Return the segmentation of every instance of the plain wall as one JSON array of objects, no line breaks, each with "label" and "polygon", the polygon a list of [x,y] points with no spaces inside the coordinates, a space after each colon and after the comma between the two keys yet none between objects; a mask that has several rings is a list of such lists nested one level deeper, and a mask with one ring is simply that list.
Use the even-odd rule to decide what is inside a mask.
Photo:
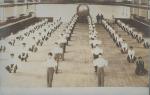
[{"label": "plain wall", "polygon": [[[64,21],[67,21],[72,17],[75,12],[76,14],[76,9],[78,5],[79,4],[39,4],[37,5],[36,6],[36,16],[39,17],[52,17],[56,18],[58,17],[62,17],[63,22]],[[90,11],[91,16],[95,18],[95,16],[99,13],[105,14],[103,15],[107,18],[112,18],[112,15],[114,15],[114,17],[121,18],[130,18],[130,8],[128,7],[123,6],[119,6],[103,5],[89,5]]]},{"label": "plain wall", "polygon": [[28,9],[26,5],[19,6],[9,7],[0,7],[0,20],[4,21],[9,17],[13,16],[17,17],[21,14],[27,14],[28,16],[29,12],[35,12],[36,10],[35,9],[35,5],[33,4],[34,5],[30,5],[29,4]]},{"label": "plain wall", "polygon": [[[76,13],[76,9],[78,5],[79,4],[37,4],[35,5],[29,5],[27,10],[27,6],[23,5],[25,6],[6,7],[1,7],[0,10],[0,18],[1,20],[5,20],[8,17],[14,16],[18,17],[21,14],[28,14],[30,12],[35,12],[37,17],[53,17],[55,18],[62,17],[62,20],[65,21],[69,21],[72,16]],[[102,13],[106,18],[112,18],[112,15],[114,15],[114,17],[121,18],[130,18],[130,9],[129,7],[121,6],[102,5],[88,5],[90,9],[90,12],[91,16],[95,18],[95,17],[98,13]]]}]

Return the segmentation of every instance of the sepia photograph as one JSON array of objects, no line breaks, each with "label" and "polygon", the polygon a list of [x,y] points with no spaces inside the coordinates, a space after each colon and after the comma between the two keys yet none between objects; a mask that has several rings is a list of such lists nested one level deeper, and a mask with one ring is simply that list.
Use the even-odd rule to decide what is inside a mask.
[{"label": "sepia photograph", "polygon": [[116,95],[149,95],[150,83],[149,73],[150,69],[150,0],[0,0],[0,95],[67,95],[65,94],[74,95]]}]

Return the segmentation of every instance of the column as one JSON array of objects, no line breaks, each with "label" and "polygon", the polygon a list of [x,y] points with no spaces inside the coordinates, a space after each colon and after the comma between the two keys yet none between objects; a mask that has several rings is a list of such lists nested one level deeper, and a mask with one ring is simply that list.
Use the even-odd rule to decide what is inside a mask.
[{"label": "column", "polygon": [[0,21],[3,21],[3,15],[4,15],[3,11],[3,7],[0,7]]},{"label": "column", "polygon": [[[3,21],[3,7],[0,7],[0,21]],[[0,0],[0,4],[3,4],[4,2],[4,0]]]},{"label": "column", "polygon": [[[148,19],[150,19],[150,10],[148,10]],[[150,0],[148,1],[148,5],[150,6]]]},{"label": "column", "polygon": [[4,2],[4,0],[0,0],[0,4],[3,4]]},{"label": "column", "polygon": [[18,6],[16,4],[14,7],[14,15],[12,16],[16,17],[19,17],[18,12]]},{"label": "column", "polygon": [[28,3],[28,0],[24,0],[24,3]]},{"label": "column", "polygon": [[14,0],[14,3],[18,3],[18,0]]},{"label": "column", "polygon": [[24,0],[25,5],[24,6],[24,14],[27,15],[28,15],[29,7],[28,0]]},{"label": "column", "polygon": [[2,20],[4,23],[7,19],[6,16],[7,18],[6,14],[6,10],[5,12],[6,7],[2,7]]}]

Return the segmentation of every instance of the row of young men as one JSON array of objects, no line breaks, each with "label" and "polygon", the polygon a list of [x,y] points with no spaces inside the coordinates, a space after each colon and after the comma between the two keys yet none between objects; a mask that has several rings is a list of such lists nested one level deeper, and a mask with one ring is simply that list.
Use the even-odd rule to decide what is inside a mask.
[{"label": "row of young men", "polygon": [[110,36],[112,37],[114,42],[115,42],[117,46],[121,48],[121,52],[124,54],[128,52],[128,46],[126,42],[124,42],[126,41],[122,39],[124,38],[120,37],[122,36],[118,34],[108,23],[104,20],[102,22],[104,26],[109,32]]},{"label": "row of young men", "polygon": [[108,61],[107,60],[103,58],[103,54],[102,43],[101,41],[97,39],[97,32],[95,26],[95,24],[94,24],[92,19],[89,15],[88,19],[89,25],[89,42],[91,49],[91,50],[93,57],[93,63],[96,74],[97,72],[98,80],[98,86],[104,86],[104,67],[108,65]]},{"label": "row of young men", "polygon": [[117,24],[126,32],[129,34],[127,35],[129,35],[134,39],[136,39],[138,43],[142,43],[143,41],[143,46],[146,48],[150,48],[150,42],[146,39],[144,39],[142,33],[139,33],[133,30],[133,28],[127,25],[126,24],[119,20],[117,20]]},{"label": "row of young men", "polygon": [[72,37],[73,32],[78,16],[76,15],[74,15],[71,19],[69,23],[67,25],[63,31],[64,32],[61,32],[59,37],[57,41],[56,41],[54,46],[50,53],[47,55],[49,55],[47,63],[48,63],[47,74],[47,85],[48,87],[52,87],[52,84],[54,72],[57,73],[60,71],[58,69],[60,60],[64,61],[64,54],[66,51],[66,46],[68,45],[68,41],[72,40],[71,39],[71,35]]},{"label": "row of young men", "polygon": [[[20,32],[15,35],[10,35],[7,39],[6,37],[5,43],[1,43],[4,45],[8,44],[6,48],[7,49],[5,50],[10,49],[11,51],[8,50],[6,53],[10,54],[10,60],[9,64],[5,67],[8,72],[11,73],[13,72],[16,73],[16,71],[18,68],[17,60],[20,59],[22,61],[28,62],[27,61],[28,57],[29,59],[29,54],[32,52],[36,52],[38,48],[37,40],[38,42],[39,40],[43,43],[45,41],[47,41],[50,36],[46,34],[54,32],[58,27],[61,23],[60,19],[55,22],[56,24],[48,22],[48,20],[46,19],[43,20],[42,21],[38,23],[33,26],[31,26],[24,30]],[[12,40],[16,41],[12,44],[14,45],[8,43],[11,41],[14,41]],[[18,37],[22,37],[24,39],[18,39]],[[53,26],[53,28],[50,27]],[[29,35],[26,35],[27,34]],[[44,37],[46,38],[43,38]],[[4,42],[4,39],[3,40]]]},{"label": "row of young men", "polygon": [[109,33],[113,40],[116,44],[117,46],[121,48],[121,52],[124,54],[128,53],[126,54],[128,54],[127,59],[129,63],[136,63],[136,68],[135,73],[138,75],[145,75],[147,72],[144,67],[144,62],[141,56],[138,57],[138,59],[135,55],[135,52],[132,46],[131,45],[129,49],[128,50],[128,45],[125,41],[125,39],[124,41],[120,35],[118,35],[118,33],[109,25],[108,24],[104,19],[102,22],[104,26]]}]

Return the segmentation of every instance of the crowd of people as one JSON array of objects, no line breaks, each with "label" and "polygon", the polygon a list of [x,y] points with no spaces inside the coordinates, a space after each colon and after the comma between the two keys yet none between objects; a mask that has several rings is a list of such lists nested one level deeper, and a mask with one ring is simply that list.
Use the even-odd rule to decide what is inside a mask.
[{"label": "crowd of people", "polygon": [[139,32],[133,31],[135,30],[131,27],[127,25],[120,20],[118,20],[116,21],[119,26],[126,32],[129,34],[127,35],[129,35],[134,39],[136,39],[138,43],[143,43],[143,46],[146,48],[150,48],[150,43],[148,39],[143,38],[143,34]]},{"label": "crowd of people", "polygon": [[[108,31],[111,37],[115,43],[116,43],[117,47],[121,48],[121,52],[124,54],[128,53],[127,54],[128,56],[127,57],[127,61],[130,63],[136,63],[136,67],[135,72],[137,75],[143,75],[147,74],[147,71],[144,67],[144,62],[141,56],[137,57],[135,54],[135,50],[134,50],[133,46],[129,46],[129,47],[128,49],[128,45],[125,41],[121,36],[121,35],[118,34],[107,22],[107,20],[106,22],[103,18],[102,23],[107,31]],[[126,29],[125,26],[123,29],[127,30]],[[137,40],[143,39],[144,38],[141,38]]]},{"label": "crowd of people", "polygon": [[[7,54],[9,55],[5,55],[9,58],[9,64],[6,64],[5,69],[10,73],[16,73],[18,68],[19,68],[19,60],[22,62],[27,62],[29,58],[31,53],[35,53],[38,52],[39,47],[43,46],[43,44],[48,44],[47,42],[50,37],[51,37],[52,33],[56,31],[60,26],[62,23],[61,18],[58,19],[50,23],[48,19],[44,19],[33,25],[27,27],[26,29],[22,30],[15,34],[11,33],[10,36],[9,36],[5,38],[1,38],[0,43],[0,53],[3,54]],[[54,47],[48,52],[47,65],[47,86],[52,88],[52,84],[54,73],[56,73],[56,74],[60,72],[59,67],[60,61],[64,61],[65,60],[65,56],[66,48],[71,40],[71,39],[75,25],[78,19],[78,15],[75,14],[63,29],[63,31],[59,31],[59,37],[54,43]],[[102,41],[98,39],[97,34],[96,27],[94,22],[91,16],[88,16],[87,19],[88,19],[89,29],[89,44],[90,46],[93,59],[93,64],[96,75],[97,73],[98,79],[98,86],[104,86],[104,75],[105,77],[104,71],[104,67],[108,66],[108,61],[104,58],[103,53],[104,53],[102,45]],[[127,42],[123,39],[119,33],[112,28],[104,18],[103,14],[99,15],[99,13],[96,17],[98,25],[100,23],[101,23],[109,33],[114,42],[118,48],[120,48],[122,54],[127,54],[127,59],[129,63],[136,63],[136,67],[135,72],[138,75],[143,75],[147,74],[147,70],[144,67],[144,62],[141,56],[137,57],[134,50],[133,46],[128,46]],[[145,39],[144,39],[142,34],[137,32],[133,31],[133,29],[119,20],[117,20],[117,24],[125,31],[135,39],[137,39],[137,42],[140,43],[144,42],[143,44],[145,48],[149,48],[150,47],[150,43]]]},{"label": "crowd of people", "polygon": [[65,26],[62,32],[61,30],[61,32],[58,39],[55,41],[54,46],[50,52],[48,54],[48,59],[47,63],[48,62],[47,77],[47,85],[48,87],[52,87],[52,84],[54,72],[57,74],[59,71],[58,66],[59,68],[59,64],[61,60],[63,61],[65,60],[64,55],[64,54],[66,51],[66,46],[67,46],[69,41],[71,40],[71,36],[72,36],[75,25],[78,18],[79,17],[75,14],[68,23],[66,27]]},{"label": "crowd of people", "polygon": [[[23,30],[22,30],[15,34],[11,33],[7,38],[2,38],[0,41],[0,53],[5,54],[7,54],[7,57],[10,57],[9,60],[8,64],[6,64],[5,69],[10,73],[16,73],[19,66],[19,59],[21,62],[23,61],[27,62],[29,57],[30,57],[30,53],[34,53],[38,52],[38,48],[43,46],[44,44],[48,44],[47,42],[50,37],[51,37],[52,33],[56,31],[60,26],[62,23],[61,18],[57,19],[52,22],[49,22],[48,19],[44,19],[35,24],[30,26]],[[48,87],[52,87],[52,83],[54,72],[57,74],[59,70],[58,69],[59,64],[60,60],[64,61],[64,54],[66,51],[66,47],[71,39],[71,37],[73,33],[74,27],[78,18],[79,17],[75,14],[67,24],[61,32],[59,31],[60,33],[59,38],[55,41],[53,49],[50,52],[49,50],[47,61],[47,85]]]},{"label": "crowd of people", "polygon": [[97,72],[98,80],[98,86],[104,86],[104,67],[108,65],[108,61],[103,57],[103,53],[102,42],[101,40],[98,40],[97,35],[97,33],[95,25],[92,18],[89,16],[88,15],[89,30],[89,42],[91,49],[91,50],[93,57],[93,63],[96,74]]},{"label": "crowd of people", "polygon": [[10,60],[8,64],[7,63],[5,69],[10,73],[16,73],[17,69],[20,64],[17,64],[21,61],[23,61],[27,62],[29,57],[31,53],[35,53],[37,52],[39,47],[43,45],[49,38],[54,31],[60,26],[62,22],[61,23],[61,18],[60,18],[53,22],[49,22],[48,19],[44,19],[33,25],[29,26],[25,29],[20,31],[15,34],[11,33],[10,36],[1,39],[0,42],[1,48],[2,46],[1,52],[4,56],[5,54],[9,60]]}]

